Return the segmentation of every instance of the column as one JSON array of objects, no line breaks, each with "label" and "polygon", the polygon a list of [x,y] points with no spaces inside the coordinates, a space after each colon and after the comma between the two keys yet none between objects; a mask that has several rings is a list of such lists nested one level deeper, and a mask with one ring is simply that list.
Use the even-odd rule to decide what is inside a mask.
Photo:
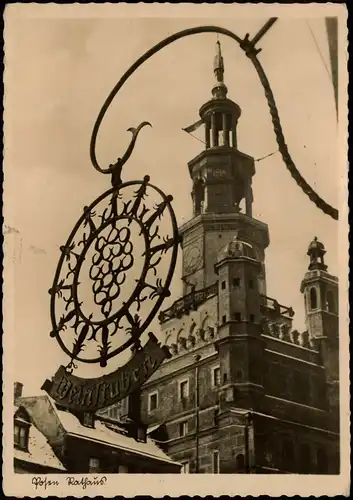
[{"label": "column", "polygon": [[232,123],[231,129],[232,133],[232,146],[233,148],[237,148],[237,137],[236,133],[237,127],[237,118],[233,114],[231,123]]},{"label": "column", "polygon": [[236,123],[233,127],[232,132],[232,146],[233,148],[237,148],[237,144],[236,129]]},{"label": "column", "polygon": [[195,187],[193,187],[193,189],[191,193],[193,208],[193,214],[196,215],[196,198]]},{"label": "column", "polygon": [[247,216],[252,217],[252,203],[253,199],[252,194],[252,188],[250,183],[249,180],[246,187],[245,196],[245,212]]},{"label": "column", "polygon": [[223,145],[225,146],[229,146],[229,133],[228,126],[227,115],[228,114],[224,113],[222,115],[222,120],[223,138]]},{"label": "column", "polygon": [[250,217],[252,217],[252,204],[251,200],[248,199],[250,198],[246,198],[246,215]]},{"label": "column", "polygon": [[218,146],[218,131],[216,125],[216,113],[212,113],[211,117],[211,121],[212,139],[212,147]]},{"label": "column", "polygon": [[208,188],[207,183],[204,188],[204,195],[203,208],[202,213],[203,213],[207,212],[208,200]]},{"label": "column", "polygon": [[205,125],[205,137],[206,149],[210,148],[210,130],[211,126],[209,121],[207,121]]}]

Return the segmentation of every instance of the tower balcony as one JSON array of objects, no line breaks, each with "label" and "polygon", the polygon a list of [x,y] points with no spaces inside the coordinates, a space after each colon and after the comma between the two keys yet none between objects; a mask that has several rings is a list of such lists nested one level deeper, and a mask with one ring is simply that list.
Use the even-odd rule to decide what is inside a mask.
[{"label": "tower balcony", "polygon": [[270,318],[274,319],[283,316],[288,318],[292,318],[295,313],[292,307],[288,307],[278,303],[276,300],[265,295],[261,295],[261,309],[264,315]]},{"label": "tower balcony", "polygon": [[218,284],[217,282],[205,288],[200,290],[194,291],[182,297],[174,302],[171,307],[163,311],[159,315],[159,320],[162,324],[173,318],[181,318],[184,314],[188,314],[190,311],[195,310],[208,299],[218,294]]},{"label": "tower balcony", "polygon": [[[308,331],[299,332],[291,326],[294,315],[292,307],[281,304],[276,300],[264,294],[260,294],[260,320],[263,338],[266,339],[266,344],[275,350],[284,351],[295,357],[307,357],[310,361],[317,353],[318,347],[314,340],[310,339]],[[195,311],[207,301],[212,298],[219,301],[218,294],[218,281],[200,290],[195,290],[178,299],[168,308],[162,311],[159,315],[159,319],[160,323],[168,328],[167,323],[172,320],[182,320],[183,316],[188,316]],[[180,344],[173,344],[172,357],[185,353],[190,350],[197,348],[197,345],[190,341],[191,337],[189,339],[185,337],[180,339]],[[217,318],[215,318],[215,328],[212,338],[214,339],[218,338]],[[174,324],[175,330],[179,329]]]},{"label": "tower balcony", "polygon": [[[218,295],[218,281],[209,286],[197,291],[195,290],[178,299],[168,308],[160,312],[159,317],[160,323],[164,323],[170,319],[175,318],[181,318],[184,314],[188,314],[190,311],[195,310],[202,304],[211,297]],[[279,304],[277,300],[261,294],[261,301],[260,305],[262,314],[270,321],[285,319],[290,320],[295,315],[294,310],[290,307]]]}]

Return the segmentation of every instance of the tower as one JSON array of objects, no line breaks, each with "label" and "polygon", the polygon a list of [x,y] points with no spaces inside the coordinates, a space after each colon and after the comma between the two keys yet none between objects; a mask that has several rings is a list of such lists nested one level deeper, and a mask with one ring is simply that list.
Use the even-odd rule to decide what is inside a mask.
[{"label": "tower", "polygon": [[338,279],[327,272],[327,266],[324,261],[324,256],[326,252],[323,244],[315,237],[309,246],[307,254],[310,259],[310,263],[301,285],[301,291],[304,295],[307,328],[311,339],[319,339],[323,337],[332,339],[338,335]]},{"label": "tower", "polygon": [[338,411],[339,405],[339,344],[338,295],[338,279],[327,272],[327,266],[324,261],[324,256],[326,252],[323,244],[315,237],[309,246],[307,254],[311,260],[307,271],[301,284],[301,291],[304,295],[306,319],[307,327],[311,341],[317,344],[321,355],[321,360],[325,369],[326,379],[327,397],[330,409]]},{"label": "tower", "polygon": [[257,259],[252,245],[244,241],[237,235],[233,240],[220,250],[215,268],[218,275],[218,295],[219,299],[218,314],[218,327],[219,339],[217,343],[217,349],[219,353],[221,377],[221,400],[223,404],[236,403],[242,407],[256,408],[263,392],[263,382],[262,378],[263,368],[261,363],[264,358],[264,343],[261,337],[261,314],[260,310],[261,300],[258,284],[258,276],[261,269],[261,264]]},{"label": "tower", "polygon": [[205,149],[187,164],[192,181],[193,218],[179,229],[182,237],[184,294],[213,285],[217,278],[214,267],[219,250],[232,240],[237,231],[241,230],[243,240],[252,245],[257,258],[261,264],[261,269],[258,275],[259,290],[266,295],[264,252],[269,243],[268,226],[252,217],[252,178],[255,173],[254,158],[238,150],[237,141],[237,126],[241,111],[239,105],[227,97],[228,90],[224,82],[224,66],[220,43],[217,42],[214,63],[216,82],[212,90],[212,98],[200,108],[199,113],[204,129]]},{"label": "tower", "polygon": [[190,132],[202,123],[204,127],[205,149],[188,164],[192,183],[193,215],[179,230],[182,236],[184,289],[182,295],[160,314],[161,328],[172,355],[162,366],[145,388],[144,417],[152,428],[162,422],[164,427],[154,435],[159,440],[163,440],[170,456],[185,463],[185,471],[211,473],[245,472],[250,473],[328,473],[338,469],[337,397],[338,393],[337,299],[337,279],[328,274],[324,261],[324,246],[316,240],[309,246],[310,266],[302,284],[307,302],[307,317],[311,340],[308,331],[300,332],[292,329],[293,309],[266,295],[264,254],[269,242],[267,225],[255,219],[252,214],[251,182],[255,172],[254,159],[238,150],[237,125],[241,112],[239,106],[227,97],[227,88],[224,82],[224,65],[220,46],[217,42],[214,70],[216,82],[212,90],[212,98],[200,108],[200,120],[186,130]]}]

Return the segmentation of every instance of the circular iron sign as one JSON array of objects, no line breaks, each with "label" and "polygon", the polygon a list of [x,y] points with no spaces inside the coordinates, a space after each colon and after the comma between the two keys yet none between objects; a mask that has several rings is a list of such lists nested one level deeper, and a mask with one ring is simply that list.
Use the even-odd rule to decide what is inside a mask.
[{"label": "circular iron sign", "polygon": [[165,298],[170,295],[169,288],[175,267],[179,240],[175,215],[171,205],[172,196],[167,196],[157,187],[149,183],[149,175],[142,180],[122,183],[104,193],[89,206],[85,207],[83,213],[71,233],[65,245],[61,247],[61,255],[51,291],[51,319],[53,328],[50,335],[56,338],[64,352],[74,360],[89,363],[99,363],[103,367],[107,365],[107,361],[131,346],[140,349],[140,338],[155,316]]}]

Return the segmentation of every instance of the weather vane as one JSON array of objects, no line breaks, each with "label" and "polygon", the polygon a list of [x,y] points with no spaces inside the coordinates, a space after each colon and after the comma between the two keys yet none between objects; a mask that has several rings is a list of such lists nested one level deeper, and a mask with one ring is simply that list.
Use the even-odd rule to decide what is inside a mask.
[{"label": "weather vane", "polygon": [[[179,32],[165,39],[141,56],[125,73],[108,96],[98,116],[93,129],[90,147],[90,155],[93,166],[98,172],[111,175],[111,187],[84,208],[65,244],[60,247],[61,254],[50,293],[51,298],[50,305],[52,328],[50,335],[55,338],[70,360],[66,367],[61,366],[51,381],[47,380],[42,387],[64,407],[93,411],[118,401],[139,387],[160,365],[169,354],[165,346],[161,347],[153,333],[145,346],[141,346],[141,337],[157,314],[165,298],[170,295],[169,289],[175,268],[180,239],[175,215],[171,203],[173,198],[151,183],[148,174],[141,180],[124,182],[122,169],[132,154],[139,132],[150,122],[143,122],[136,128],[127,129],[132,133],[132,138],[124,155],[106,168],[99,167],[96,157],[96,139],[102,121],[114,97],[132,74],[147,60],[164,47],[180,38],[199,33],[211,32],[228,36],[235,40],[252,62],[262,82],[269,105],[279,150],[286,165],[295,180],[314,203],[326,213],[337,219],[338,212],[321,199],[302,177],[291,159],[283,135],[277,109],[269,83],[257,56],[260,51],[255,46],[277,19],[272,17],[251,41],[248,34],[242,39],[226,29],[214,26],[196,27]],[[78,363],[99,363],[102,368],[107,366],[107,362],[130,347],[134,354],[126,365],[107,375],[93,379],[83,379],[72,374]]]}]

